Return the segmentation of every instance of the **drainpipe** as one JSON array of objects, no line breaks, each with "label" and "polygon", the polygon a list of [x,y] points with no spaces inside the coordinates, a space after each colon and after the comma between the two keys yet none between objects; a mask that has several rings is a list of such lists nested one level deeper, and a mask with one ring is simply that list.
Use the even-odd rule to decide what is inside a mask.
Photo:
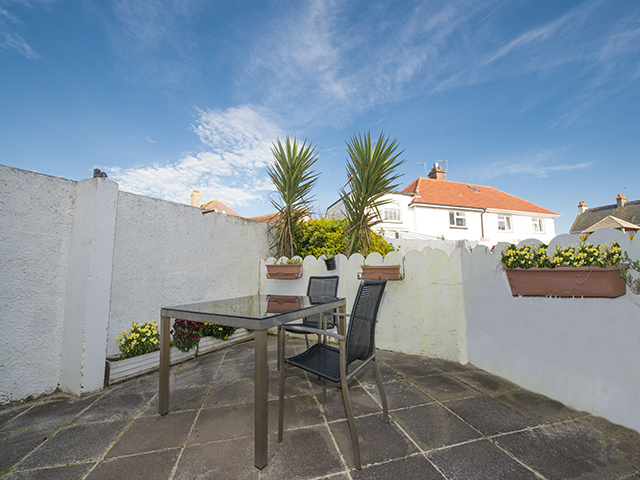
[{"label": "drainpipe", "polygon": [[486,213],[487,209],[485,208],[481,214],[481,241],[483,241],[485,237],[484,232],[484,226],[483,215]]}]

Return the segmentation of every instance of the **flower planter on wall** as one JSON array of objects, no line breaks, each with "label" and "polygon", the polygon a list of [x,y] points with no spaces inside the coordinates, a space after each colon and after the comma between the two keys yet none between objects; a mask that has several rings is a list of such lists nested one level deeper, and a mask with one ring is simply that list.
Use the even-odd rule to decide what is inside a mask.
[{"label": "flower planter on wall", "polygon": [[614,298],[626,294],[626,284],[619,271],[618,267],[575,267],[561,266],[563,267],[549,268],[511,269],[506,271],[513,296],[542,296],[565,297],[605,297]]},{"label": "flower planter on wall", "polygon": [[266,265],[267,271],[267,277],[271,279],[296,279],[301,276],[302,264],[274,264],[270,265]]},{"label": "flower planter on wall", "polygon": [[[143,355],[130,358],[114,360],[107,359],[105,369],[105,378],[104,385],[107,386],[159,369],[159,350]],[[198,347],[192,349],[184,353],[173,346],[170,350],[170,364],[174,365],[207,353],[233,345],[253,338],[254,334],[244,329],[240,329],[226,340],[222,340],[211,337],[203,337],[200,341]]]},{"label": "flower planter on wall", "polygon": [[400,266],[398,265],[396,266],[363,266],[361,274],[359,274],[359,278],[367,280],[377,280],[386,279],[392,281],[402,280],[403,278],[400,272]]}]

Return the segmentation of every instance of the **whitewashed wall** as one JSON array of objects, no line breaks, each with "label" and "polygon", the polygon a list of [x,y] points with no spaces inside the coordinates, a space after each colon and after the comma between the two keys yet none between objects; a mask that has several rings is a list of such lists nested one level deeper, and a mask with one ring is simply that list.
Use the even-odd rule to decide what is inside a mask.
[{"label": "whitewashed wall", "polygon": [[[409,252],[404,259],[405,280],[388,283],[380,312],[376,341],[379,348],[403,353],[424,355],[472,364],[510,380],[523,387],[546,395],[577,409],[604,416],[612,421],[640,431],[640,411],[637,407],[640,389],[640,296],[629,292],[621,298],[569,298],[513,297],[505,273],[500,264],[500,247],[493,252],[483,247],[479,247],[472,252],[460,248],[448,256],[443,251]],[[260,293],[305,294],[308,276],[340,274],[339,295],[353,302],[359,282],[357,275],[364,260],[359,254],[348,259],[338,255],[337,270],[327,272],[322,260],[307,257],[303,264],[303,277],[294,281],[266,279],[266,264],[275,262],[273,258],[261,262]],[[589,240],[595,244],[617,241],[635,259],[640,258],[640,236],[633,242],[619,232],[610,230],[594,233]],[[377,253],[368,256],[366,264],[402,264],[402,258],[396,252],[383,259]],[[550,247],[579,243],[578,237],[564,235],[554,238]]]},{"label": "whitewashed wall", "polygon": [[256,259],[267,256],[269,249],[266,224],[216,213],[202,215],[201,209],[117,191],[117,184],[107,179],[91,179],[75,182],[0,165],[0,320],[3,334],[0,338],[0,405],[52,392],[57,389],[78,394],[102,388],[105,357],[118,351],[117,337],[134,322],[145,322],[158,317],[160,307],[199,300],[253,294],[258,291],[260,266]]},{"label": "whitewashed wall", "polygon": [[119,192],[118,211],[115,234],[114,258],[107,354],[118,353],[118,336],[130,327],[131,322],[151,321],[159,316],[161,306],[169,306],[199,301],[255,294],[258,290],[258,258],[266,256],[269,250],[266,224],[215,212],[202,215],[201,209],[128,193]]},{"label": "whitewashed wall", "polygon": [[0,404],[52,392],[59,386],[62,359],[63,325],[61,321],[64,314],[66,281],[71,234],[73,220],[72,216],[76,182],[28,172],[0,165],[0,332]]},{"label": "whitewashed wall", "polygon": [[274,257],[261,262],[260,292],[267,294],[305,294],[309,276],[318,275],[340,275],[338,295],[347,298],[347,313],[351,310],[360,281],[358,277],[362,265],[404,264],[405,281],[388,281],[380,309],[376,343],[379,348],[405,353],[425,355],[466,363],[466,329],[459,250],[450,257],[440,250],[433,250],[424,255],[417,251],[409,252],[404,261],[398,253],[390,253],[384,259],[377,253],[369,255],[365,261],[361,254],[352,255],[348,260],[342,255],[337,256],[337,270],[327,271],[323,260],[308,256],[303,262],[302,277],[296,280],[273,280],[266,277],[266,264],[275,262]]},{"label": "whitewashed wall", "polygon": [[[562,298],[512,297],[505,272],[500,267],[499,248],[493,253],[478,248],[471,254],[464,252],[463,259],[465,310],[468,325],[467,336],[469,361],[479,367],[504,377],[524,387],[547,395],[575,408],[603,416],[612,421],[640,431],[640,410],[638,406],[640,391],[640,297],[627,290],[627,295],[615,299],[597,298]],[[615,239],[635,259],[640,258],[640,235],[632,242],[620,232],[613,230],[595,232],[589,239],[590,244],[608,244]],[[578,237],[563,235],[555,238],[550,248],[557,244],[567,245],[578,243]]]}]

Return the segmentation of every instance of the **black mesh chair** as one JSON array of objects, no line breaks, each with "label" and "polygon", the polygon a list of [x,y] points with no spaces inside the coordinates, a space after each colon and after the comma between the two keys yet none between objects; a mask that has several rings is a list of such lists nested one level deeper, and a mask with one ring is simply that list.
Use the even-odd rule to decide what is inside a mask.
[{"label": "black mesh chair", "polygon": [[[370,363],[373,364],[383,408],[383,420],[389,422],[386,397],[375,355],[375,329],[379,307],[387,280],[365,281],[360,286],[353,307],[346,336],[315,328],[298,326],[296,330],[321,335],[327,335],[339,341],[339,348],[326,343],[319,342],[314,344],[304,352],[293,357],[285,358],[285,331],[290,328],[286,323],[278,333],[278,349],[280,370],[279,381],[279,419],[278,442],[283,440],[284,409],[284,392],[285,370],[290,367],[298,367],[322,378],[323,386],[323,404],[326,400],[326,380],[340,383],[350,428],[356,469],[361,467],[358,438],[348,390],[348,382],[354,374]],[[349,368],[354,361],[362,361],[358,365],[349,372]]]},{"label": "black mesh chair", "polygon": [[[313,276],[309,277],[307,292],[306,296],[310,297],[312,305],[314,297],[337,297],[337,293],[339,280],[339,276]],[[308,333],[297,329],[302,327],[329,330],[333,330],[336,325],[336,317],[330,314],[324,315],[319,314],[308,317],[305,317],[300,324],[295,323],[291,324],[287,324],[287,332],[304,334],[307,346],[309,349]]]}]

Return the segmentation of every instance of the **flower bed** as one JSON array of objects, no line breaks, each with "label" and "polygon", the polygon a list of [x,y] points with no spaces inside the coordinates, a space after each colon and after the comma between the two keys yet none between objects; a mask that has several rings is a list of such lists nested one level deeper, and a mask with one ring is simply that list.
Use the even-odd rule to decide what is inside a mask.
[{"label": "flower bed", "polygon": [[[130,332],[123,332],[119,339],[121,355],[106,358],[105,373],[105,386],[120,382],[155,370],[159,368],[159,334],[156,320],[139,325],[132,321]],[[171,330],[173,338],[170,350],[170,364],[172,365],[254,338],[254,333],[248,330],[210,324],[203,324],[177,319]]]}]

